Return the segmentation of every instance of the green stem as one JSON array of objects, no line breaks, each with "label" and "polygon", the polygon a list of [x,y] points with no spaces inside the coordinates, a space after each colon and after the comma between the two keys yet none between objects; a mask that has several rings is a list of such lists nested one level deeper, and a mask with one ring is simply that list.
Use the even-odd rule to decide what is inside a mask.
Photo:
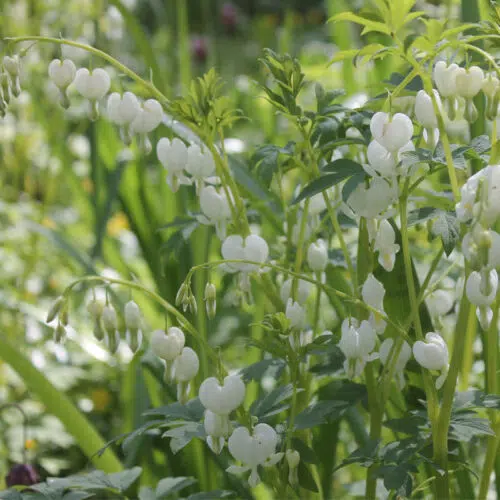
[{"label": "green stem", "polygon": [[113,473],[123,470],[123,466],[110,447],[99,457],[96,453],[104,447],[106,443],[94,427],[78,410],[67,396],[54,387],[44,374],[36,369],[27,358],[0,335],[0,356],[23,380],[30,391],[37,395],[48,411],[59,419],[66,429],[74,438],[82,451],[93,464],[101,470],[107,473]]},{"label": "green stem", "polygon": [[177,31],[178,51],[178,60],[180,79],[180,83],[183,90],[188,89],[191,78],[191,58],[189,42],[188,6],[186,0],[176,0]]},{"label": "green stem", "polygon": [[165,104],[168,104],[169,102],[165,95],[157,89],[155,85],[151,82],[146,81],[134,72],[114,58],[106,53],[89,45],[60,38],[47,37],[41,36],[22,36],[20,37],[8,37],[3,39],[8,41],[9,45],[19,43],[25,41],[34,41],[46,43],[53,43],[61,45],[66,45],[82,49],[103,59],[109,63],[121,72],[148,90],[152,95]]}]

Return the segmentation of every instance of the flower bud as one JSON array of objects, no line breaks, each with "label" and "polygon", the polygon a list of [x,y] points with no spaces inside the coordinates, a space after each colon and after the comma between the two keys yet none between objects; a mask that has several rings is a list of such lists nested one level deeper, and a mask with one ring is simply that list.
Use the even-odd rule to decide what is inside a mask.
[{"label": "flower bud", "polygon": [[175,301],[175,305],[178,307],[184,304],[186,297],[189,292],[189,287],[184,282],[180,287],[177,293]]},{"label": "flower bud", "polygon": [[295,301],[290,297],[287,302],[285,314],[288,319],[289,319],[291,327],[300,330],[304,328],[306,320],[306,314],[304,309],[299,303]]},{"label": "flower bud", "polygon": [[308,265],[312,271],[318,272],[322,272],[326,268],[328,261],[328,253],[325,241],[320,239],[315,242],[311,243],[308,249],[307,256]]},{"label": "flower bud", "polygon": [[65,302],[65,299],[62,295],[55,300],[48,313],[46,319],[46,323],[50,323],[51,322],[56,318],[59,313]]},{"label": "flower bud", "polygon": [[225,442],[225,438],[229,436],[231,432],[231,424],[227,415],[221,415],[214,413],[209,410],[206,410],[204,416],[204,428],[207,435],[207,443],[212,451],[217,454],[221,452]]},{"label": "flower bud", "polygon": [[16,54],[12,57],[6,55],[3,59],[3,65],[8,74],[13,78],[15,78],[19,76],[20,70],[20,63],[19,58]]},{"label": "flower bud", "polygon": [[207,314],[209,318],[214,318],[216,314],[216,289],[215,285],[211,283],[207,283],[205,289],[204,299],[206,304],[206,308]]},{"label": "flower bud", "polygon": [[66,330],[63,324],[59,322],[54,330],[54,342],[58,343],[62,343],[65,340],[66,336]]},{"label": "flower bud", "polygon": [[185,336],[181,329],[177,327],[171,327],[167,330],[167,334],[162,330],[156,330],[151,334],[150,345],[152,350],[155,355],[168,362],[170,362],[177,358],[181,353],[185,343]]},{"label": "flower bud", "polygon": [[112,332],[113,334],[116,332],[118,324],[117,315],[115,309],[110,305],[108,304],[103,307],[101,318],[102,320],[102,325],[106,334],[110,335]]},{"label": "flower bud", "polygon": [[15,464],[10,470],[5,479],[5,483],[8,488],[15,486],[31,486],[40,482],[40,477],[36,469],[32,465],[28,464]]},{"label": "flower bud", "polygon": [[175,359],[173,367],[175,380],[179,382],[187,382],[194,378],[198,372],[199,368],[199,359],[195,351],[188,347],[184,347],[180,355]]},{"label": "flower bud", "polygon": [[139,306],[132,299],[126,303],[124,308],[125,324],[126,329],[133,332],[137,332],[141,326],[141,314]]},{"label": "flower bud", "polygon": [[288,465],[289,469],[288,480],[290,485],[294,486],[298,484],[298,468],[300,461],[300,455],[298,451],[294,450],[288,449],[285,455]]}]

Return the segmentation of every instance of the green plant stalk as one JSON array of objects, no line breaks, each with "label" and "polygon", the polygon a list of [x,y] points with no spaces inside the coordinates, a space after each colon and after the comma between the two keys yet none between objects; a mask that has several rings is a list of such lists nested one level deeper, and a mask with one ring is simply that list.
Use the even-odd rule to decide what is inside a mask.
[{"label": "green plant stalk", "polygon": [[22,379],[31,392],[37,396],[49,412],[58,418],[75,440],[83,452],[94,465],[106,473],[120,472],[123,468],[121,462],[109,447],[100,458],[96,453],[107,444],[94,427],[78,410],[67,396],[55,388],[42,372],[38,371],[25,356],[0,335],[0,356]]},{"label": "green plant stalk", "polygon": [[[424,337],[420,320],[419,307],[417,300],[415,284],[413,273],[409,243],[408,234],[407,204],[408,188],[409,184],[407,180],[400,201],[401,236],[402,240],[402,248],[406,279],[407,279],[411,311],[417,339],[422,341]],[[436,453],[436,445],[439,439],[438,424],[439,410],[437,393],[435,389],[433,380],[427,370],[422,368],[423,383],[428,406],[428,414],[431,424],[435,455]],[[435,485],[437,498],[444,499],[449,498],[449,483],[447,467],[447,454],[443,457],[441,452],[441,448],[438,448],[439,453],[434,457],[437,462],[446,471],[442,477],[436,470],[435,479]],[[447,447],[447,434],[444,441]]]},{"label": "green plant stalk", "polygon": [[464,350],[460,376],[459,388],[462,392],[469,388],[469,376],[471,372],[474,354],[473,345],[476,335],[477,327],[477,323],[475,314],[469,314],[468,323],[465,335]]},{"label": "green plant stalk", "polygon": [[168,105],[169,101],[163,93],[157,89],[153,83],[145,80],[116,59],[104,52],[89,45],[65,39],[40,36],[22,36],[20,37],[8,37],[4,38],[8,43],[8,45],[16,44],[25,41],[33,41],[47,43],[52,43],[60,45],[66,45],[82,49],[108,62],[118,70],[129,77],[134,81],[142,86],[150,92],[152,96],[163,102],[164,104]]},{"label": "green plant stalk", "polygon": [[[483,348],[483,352],[486,369],[486,385],[485,392],[488,394],[498,394],[497,373],[498,349],[498,332],[497,328],[499,312],[499,300],[494,301],[494,311],[491,323],[486,334],[486,342]],[[482,500],[486,499],[489,487],[491,474],[495,464],[495,460],[500,440],[500,425],[495,410],[490,410],[489,415],[495,435],[496,436],[489,436],[485,461],[481,473],[479,494],[477,499]]]},{"label": "green plant stalk", "polygon": [[[301,267],[302,267],[305,239],[309,206],[310,199],[308,198],[305,202],[303,210],[302,217],[300,223],[299,234],[297,243],[296,248],[296,256],[295,260],[294,267],[296,273],[300,273]],[[291,294],[290,294],[294,301],[297,299],[297,295],[299,280],[294,278],[292,282]]]}]

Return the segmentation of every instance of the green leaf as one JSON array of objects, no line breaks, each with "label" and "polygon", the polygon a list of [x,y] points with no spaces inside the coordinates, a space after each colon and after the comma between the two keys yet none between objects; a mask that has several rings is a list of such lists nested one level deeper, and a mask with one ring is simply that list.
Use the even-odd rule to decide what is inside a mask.
[{"label": "green leaf", "polygon": [[167,498],[169,496],[180,491],[198,482],[194,477],[168,477],[159,481],[156,490],[156,497],[159,499]]},{"label": "green leaf", "polygon": [[471,390],[469,391],[456,393],[453,403],[453,407],[455,410],[477,408],[500,409],[500,396],[492,394],[485,394],[479,390]]},{"label": "green leaf", "polygon": [[199,422],[202,417],[205,410],[199,399],[200,398],[195,398],[182,405],[181,403],[177,402],[157,408],[151,409],[143,414],[147,416],[161,416],[168,421],[178,420],[182,420],[195,422]]},{"label": "green leaf", "polygon": [[422,223],[428,220],[436,217],[440,212],[439,210],[433,207],[424,207],[411,211],[408,215],[408,226],[410,227],[414,225]]},{"label": "green leaf", "polygon": [[361,34],[365,34],[371,32],[379,32],[388,35],[392,34],[389,28],[385,23],[379,21],[375,21],[355,14],[351,12],[343,12],[334,16],[327,21],[332,22],[348,21],[356,23],[362,25],[364,28]]},{"label": "green leaf", "polygon": [[431,234],[434,236],[440,236],[446,255],[449,256],[455,247],[460,237],[460,229],[458,221],[454,212],[441,212],[432,225]]},{"label": "green leaf", "polygon": [[300,459],[306,463],[311,464],[318,464],[319,460],[314,450],[307,445],[304,441],[297,437],[292,437],[292,448],[298,451],[300,455]]},{"label": "green leaf", "polygon": [[313,477],[309,469],[303,461],[301,460],[298,467],[298,475],[299,485],[303,488],[310,491],[314,492],[318,492],[318,489]]},{"label": "green leaf", "polygon": [[298,430],[312,428],[325,423],[331,419],[340,417],[350,405],[348,402],[342,401],[319,401],[312,404],[306,408],[297,415],[294,423],[295,427],[294,428]]},{"label": "green leaf", "polygon": [[322,168],[322,171],[329,174],[335,173],[336,174],[341,174],[345,176],[345,178],[355,174],[364,172],[362,165],[352,160],[345,158],[341,158],[329,163]]},{"label": "green leaf", "polygon": [[266,375],[270,375],[273,379],[277,380],[281,374],[287,363],[282,359],[270,358],[258,362],[248,366],[241,370],[240,374],[243,380],[247,383],[253,380],[261,380]]},{"label": "green leaf", "polygon": [[348,465],[356,463],[360,464],[363,467],[369,467],[375,463],[378,459],[378,455],[380,443],[380,440],[369,439],[366,444],[366,445],[357,449],[353,452],[337,466],[335,467],[334,472]]},{"label": "green leaf", "polygon": [[385,421],[383,425],[388,428],[396,432],[403,433],[416,436],[424,430],[429,430],[429,423],[427,418],[421,415],[413,414],[400,418],[396,419],[392,419]]},{"label": "green leaf", "polygon": [[282,411],[288,407],[288,405],[282,405],[283,401],[289,399],[293,394],[294,389],[292,384],[287,384],[287,385],[278,387],[266,395],[254,401],[249,410],[251,414],[261,419],[271,416]]},{"label": "green leaf", "polygon": [[344,185],[342,189],[342,198],[345,203],[351,194],[357,187],[361,183],[365,182],[368,176],[365,172],[359,172],[351,176]]},{"label": "green leaf", "polygon": [[193,438],[197,438],[204,437],[205,435],[203,424],[195,422],[186,422],[164,433],[162,437],[170,437],[170,447],[173,453],[175,454],[188,445]]},{"label": "green leaf", "polygon": [[488,419],[478,418],[475,412],[471,411],[472,412],[463,412],[458,414],[452,415],[450,422],[449,437],[458,441],[462,441],[469,442],[473,437],[486,435],[491,436],[495,436],[495,434],[491,427]]},{"label": "green leaf", "polygon": [[416,472],[416,467],[411,464],[405,463],[400,465],[385,465],[380,467],[377,471],[377,475],[383,477],[385,487],[389,490],[395,490],[398,496],[406,498],[411,496],[413,485],[412,473]]},{"label": "green leaf", "polygon": [[212,490],[214,491],[202,492],[196,493],[188,496],[186,500],[214,500],[222,498],[228,498],[236,496],[233,491],[225,490]]}]

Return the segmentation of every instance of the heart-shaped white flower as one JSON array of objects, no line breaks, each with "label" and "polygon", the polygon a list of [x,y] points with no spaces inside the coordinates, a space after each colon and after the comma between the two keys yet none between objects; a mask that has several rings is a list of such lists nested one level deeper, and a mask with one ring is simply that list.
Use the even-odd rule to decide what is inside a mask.
[{"label": "heart-shaped white flower", "polygon": [[125,92],[122,97],[119,93],[114,92],[108,97],[107,106],[107,111],[108,117],[111,121],[120,126],[126,125],[132,122],[136,117],[140,109],[140,103],[136,96],[131,92]]},{"label": "heart-shaped white flower", "polygon": [[484,73],[482,69],[477,66],[471,66],[468,70],[464,68],[458,68],[455,73],[457,94],[467,99],[471,99],[480,92],[484,81]]},{"label": "heart-shaped white flower", "polygon": [[423,367],[430,370],[440,370],[441,374],[436,381],[436,387],[439,389],[443,384],[448,370],[449,362],[448,364],[449,355],[447,345],[441,336],[434,332],[428,332],[425,337],[425,341],[416,341],[413,346],[413,354],[417,362]]},{"label": "heart-shaped white flower", "polygon": [[211,377],[204,380],[199,389],[199,398],[204,407],[214,413],[221,415],[227,415],[240,406],[244,399],[245,395],[245,385],[239,375],[230,375],[224,378],[222,386],[215,377]]},{"label": "heart-shaped white flower", "polygon": [[51,80],[59,89],[64,90],[72,83],[75,78],[76,72],[76,67],[72,60],[66,59],[62,61],[58,59],[53,59],[49,65],[48,70],[49,77]]},{"label": "heart-shaped white flower", "polygon": [[186,171],[196,180],[202,180],[213,175],[215,171],[215,163],[212,154],[207,149],[203,150],[196,144],[192,144],[188,149],[188,158],[186,167]]},{"label": "heart-shaped white flower", "polygon": [[400,247],[399,244],[395,243],[396,237],[395,232],[392,225],[385,219],[380,222],[377,234],[375,239],[374,250],[379,252],[378,262],[386,271],[390,272],[394,269],[396,255],[399,251]]},{"label": "heart-shaped white flower", "polygon": [[233,433],[228,441],[228,447],[230,452],[233,457],[251,468],[254,468],[264,463],[273,453],[274,455],[278,440],[277,432],[270,426],[264,423],[260,423],[255,426],[251,435],[247,427],[238,427]]},{"label": "heart-shaped white flower", "polygon": [[495,299],[498,288],[498,275],[495,269],[491,269],[486,277],[487,282],[483,282],[483,277],[479,271],[472,271],[469,276],[466,283],[466,291],[467,297],[471,303],[479,307],[483,307],[491,305]]},{"label": "heart-shaped white flower", "polygon": [[77,90],[83,97],[93,101],[101,100],[105,96],[109,89],[111,84],[111,80],[109,74],[104,69],[100,68],[95,69],[91,72],[86,68],[80,68],[76,73],[74,84]]},{"label": "heart-shaped white flower", "polygon": [[307,261],[309,266],[312,271],[319,272],[324,271],[327,265],[328,261],[328,252],[325,240],[319,239],[315,242],[313,242],[309,245],[307,253]]},{"label": "heart-shaped white flower", "polygon": [[485,78],[482,85],[482,90],[489,99],[493,99],[500,87],[500,81],[497,77],[495,73],[489,73]]},{"label": "heart-shaped white flower", "polygon": [[199,368],[199,359],[195,351],[188,347],[184,347],[181,352],[179,356],[175,360],[173,366],[174,377],[176,381],[181,382],[187,382],[194,378],[198,372]]},{"label": "heart-shaped white flower", "polygon": [[172,361],[180,355],[185,343],[185,336],[181,329],[174,327],[168,329],[167,334],[162,330],[156,330],[152,333],[150,341],[151,348],[154,354],[168,362]]},{"label": "heart-shaped white flower", "polygon": [[204,215],[211,221],[228,220],[231,216],[231,210],[226,196],[224,191],[218,192],[214,186],[206,186],[201,189],[199,199],[201,209]]},{"label": "heart-shaped white flower", "polygon": [[456,83],[456,72],[459,68],[458,64],[453,63],[448,66],[445,61],[440,61],[435,64],[433,76],[436,86],[441,96],[444,98],[455,96],[457,92]]},{"label": "heart-shaped white flower", "polygon": [[[244,239],[238,235],[232,235],[226,238],[222,244],[221,251],[223,258],[229,260],[249,260],[262,263],[266,261],[269,253],[269,249],[266,241],[261,237],[252,233]],[[258,269],[258,266],[253,264],[247,264],[227,263],[227,269],[231,272],[236,272],[241,271],[246,272],[250,272]]]},{"label": "heart-shaped white flower", "polygon": [[143,103],[138,112],[134,120],[131,122],[130,127],[131,131],[140,134],[146,134],[154,130],[161,122],[163,118],[163,109],[160,103],[154,99],[149,99]]},{"label": "heart-shaped white flower", "polygon": [[169,172],[178,174],[184,170],[186,166],[188,158],[188,149],[183,141],[178,138],[174,138],[171,142],[168,138],[161,138],[157,144],[156,150],[158,159],[160,162]]},{"label": "heart-shaped white flower", "polygon": [[388,113],[382,112],[378,112],[373,115],[370,124],[370,129],[374,138],[391,153],[395,153],[412,139],[413,132],[413,125],[411,119],[406,115],[401,113],[397,113],[391,117]]},{"label": "heart-shaped white flower", "polygon": [[[424,127],[430,130],[435,129],[438,125],[437,118],[431,96],[423,90],[421,90],[416,94],[415,111],[416,120]],[[439,93],[433,88],[433,92],[437,103],[438,109],[441,109],[442,105]]]}]

